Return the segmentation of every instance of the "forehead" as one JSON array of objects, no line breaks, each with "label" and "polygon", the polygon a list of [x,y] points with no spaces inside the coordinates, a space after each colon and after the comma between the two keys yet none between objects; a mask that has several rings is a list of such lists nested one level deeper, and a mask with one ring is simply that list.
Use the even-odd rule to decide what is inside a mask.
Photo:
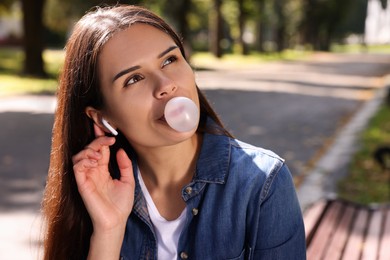
[{"label": "forehead", "polygon": [[114,72],[119,69],[123,69],[123,66],[134,66],[153,58],[156,59],[157,55],[166,49],[176,44],[175,43],[171,36],[151,25],[138,23],[140,24],[133,24],[128,28],[115,34],[103,47],[99,55],[98,62],[99,68],[104,70],[105,72],[114,70]]},{"label": "forehead", "polygon": [[109,82],[110,77],[111,78],[120,71],[133,66],[141,66],[146,63],[155,61],[160,53],[172,46],[177,45],[171,37],[171,36],[151,25],[145,24],[133,24],[127,29],[117,33],[103,46],[98,58],[98,65],[99,77],[102,83]]}]

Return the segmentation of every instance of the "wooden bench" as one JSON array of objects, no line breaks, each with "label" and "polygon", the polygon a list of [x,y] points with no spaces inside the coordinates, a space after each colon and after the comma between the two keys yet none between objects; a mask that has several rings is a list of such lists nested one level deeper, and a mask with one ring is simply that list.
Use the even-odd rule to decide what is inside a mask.
[{"label": "wooden bench", "polygon": [[390,260],[390,205],[364,206],[345,201],[338,199],[322,200],[314,204],[304,212],[304,219],[306,232],[307,256],[308,260],[320,259],[331,260],[341,259],[350,260],[358,259],[369,260]]}]

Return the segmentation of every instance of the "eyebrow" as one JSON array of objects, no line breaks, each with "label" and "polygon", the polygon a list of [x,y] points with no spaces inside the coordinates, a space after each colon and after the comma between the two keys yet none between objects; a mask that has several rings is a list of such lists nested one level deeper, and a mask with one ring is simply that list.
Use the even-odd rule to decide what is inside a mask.
[{"label": "eyebrow", "polygon": [[141,66],[135,66],[131,67],[122,71],[115,75],[112,81],[113,82],[124,75],[136,70],[141,68]]},{"label": "eyebrow", "polygon": [[157,58],[161,58],[168,53],[177,48],[179,47],[175,45],[173,46],[172,46],[167,49],[158,55]]},{"label": "eyebrow", "polygon": [[[115,75],[112,81],[113,82],[124,75],[141,68],[141,66],[137,65],[138,66],[134,66],[119,72],[119,73]],[[177,48],[179,47],[175,45],[174,45],[165,50],[158,55],[157,58],[161,58],[168,53]]]}]

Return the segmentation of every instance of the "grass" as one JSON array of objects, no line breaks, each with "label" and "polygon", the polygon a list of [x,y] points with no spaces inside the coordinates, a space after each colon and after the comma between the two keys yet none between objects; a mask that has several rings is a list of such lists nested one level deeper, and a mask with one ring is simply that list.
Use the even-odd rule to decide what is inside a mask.
[{"label": "grass", "polygon": [[339,44],[335,44],[331,46],[331,51],[337,53],[372,53],[389,54],[390,52],[390,45],[370,45],[364,46],[360,44],[353,44],[345,45]]},{"label": "grass", "polygon": [[0,96],[12,95],[21,94],[54,94],[57,86],[57,80],[53,79],[42,79],[27,77],[23,77],[12,75],[0,75]]},{"label": "grass", "polygon": [[360,138],[360,147],[354,156],[350,165],[349,171],[349,175],[339,183],[338,192],[340,197],[363,204],[389,202],[390,198],[390,170],[383,170],[373,158],[374,151],[379,147],[385,145],[390,146],[390,106],[384,104],[380,108],[376,115],[371,120],[367,128],[362,134]]},{"label": "grass", "polygon": [[261,63],[273,61],[287,61],[303,59],[309,56],[312,52],[301,50],[286,50],[280,53],[265,53],[253,52],[249,55],[229,54],[224,54],[221,59],[216,58],[213,54],[206,52],[198,52],[193,54],[191,58],[191,64],[197,69],[222,69],[226,67],[232,67],[243,68],[243,66],[252,66],[256,64]]}]

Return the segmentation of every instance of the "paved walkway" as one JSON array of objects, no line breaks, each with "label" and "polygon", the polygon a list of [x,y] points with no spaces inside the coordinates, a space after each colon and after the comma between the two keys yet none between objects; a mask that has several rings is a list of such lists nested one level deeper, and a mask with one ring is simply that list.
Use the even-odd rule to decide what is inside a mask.
[{"label": "paved walkway", "polygon": [[[359,131],[351,131],[351,128],[361,129],[374,111],[380,99],[385,80],[384,75],[390,74],[390,56],[361,54],[357,55],[342,55],[316,54],[309,61],[291,62],[276,62],[236,67],[234,65],[213,67],[197,72],[197,81],[217,110],[228,128],[240,139],[275,151],[285,158],[292,171],[298,187],[298,193],[303,206],[309,204],[312,199],[332,191],[333,183],[323,181],[330,179],[337,179],[339,171],[348,160],[348,155],[353,149],[345,149],[354,145],[354,138]],[[51,132],[55,102],[52,96],[21,96],[0,98],[0,231],[0,259],[36,259],[41,225],[40,220],[39,207],[49,162]],[[333,164],[331,169],[325,167]],[[337,156],[342,151],[343,156]]]}]

